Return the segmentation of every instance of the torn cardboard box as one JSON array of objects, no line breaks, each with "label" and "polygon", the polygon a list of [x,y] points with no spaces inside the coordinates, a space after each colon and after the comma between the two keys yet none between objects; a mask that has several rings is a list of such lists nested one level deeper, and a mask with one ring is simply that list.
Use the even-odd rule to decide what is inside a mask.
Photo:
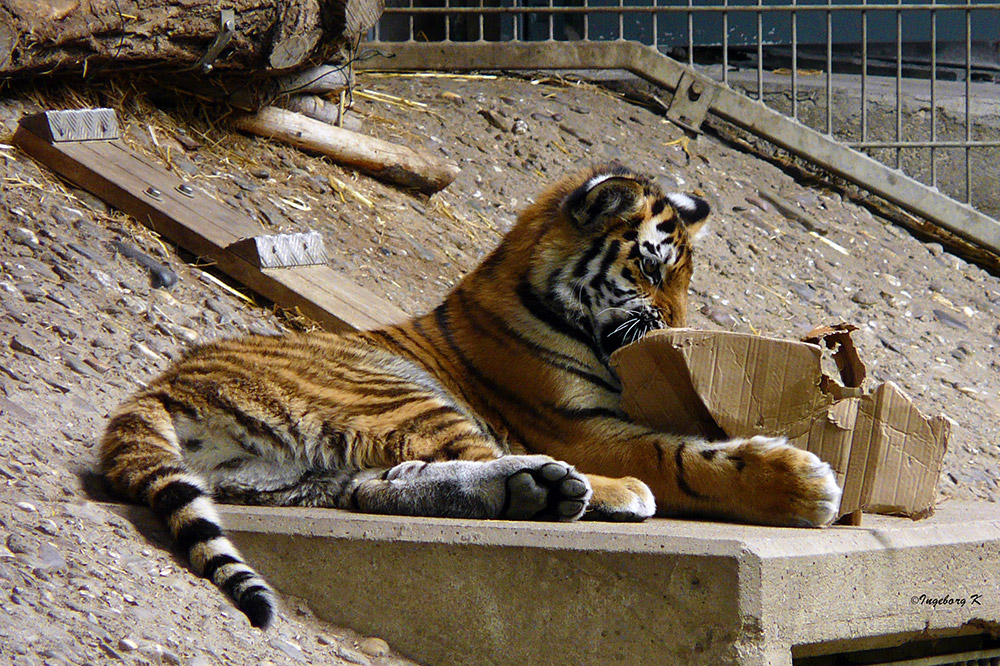
[{"label": "torn cardboard box", "polygon": [[[786,436],[792,444],[815,453],[834,468],[843,492],[840,517],[861,510],[920,518],[933,512],[936,486],[950,431],[949,421],[943,416],[928,418],[922,415],[898,386],[888,381],[868,390],[862,387],[866,372],[850,337],[851,325],[817,328],[800,342],[737,333],[675,329],[652,332],[640,341],[616,352],[611,361],[623,384],[622,408],[636,421],[661,430],[716,439],[759,435]],[[822,346],[831,349],[839,371],[841,383],[822,373]]]}]

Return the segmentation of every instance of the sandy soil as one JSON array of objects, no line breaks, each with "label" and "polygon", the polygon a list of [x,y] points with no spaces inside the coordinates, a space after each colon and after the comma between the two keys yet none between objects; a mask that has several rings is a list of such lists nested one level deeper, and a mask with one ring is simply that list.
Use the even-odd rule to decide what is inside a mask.
[{"label": "sandy soil", "polygon": [[[716,206],[712,232],[700,248],[691,297],[691,325],[796,337],[816,324],[848,321],[861,327],[854,336],[873,380],[895,380],[927,413],[945,413],[956,422],[939,487],[940,498],[996,500],[1000,411],[1000,278],[879,218],[832,186],[806,187],[781,170],[711,135],[689,142],[658,114],[603,88],[551,78],[370,76],[361,75],[354,106],[371,134],[424,149],[460,163],[463,172],[451,186],[431,198],[412,195],[295,150],[231,133],[208,110],[145,95],[140,84],[0,91],[0,120],[11,132],[22,115],[42,109],[110,105],[118,110],[127,143],[273,230],[322,230],[334,268],[413,314],[429,308],[498,241],[525,202],[544,185],[577,165],[614,159],[662,179],[671,188],[704,193]],[[88,478],[97,439],[109,410],[193,342],[248,332],[274,332],[300,324],[241,294],[188,254],[167,245],[126,217],[58,179],[9,144],[9,134],[0,139],[0,358],[0,539],[0,661],[18,664],[98,664],[113,659],[130,664],[389,664],[401,661],[381,643],[319,621],[302,601],[287,598],[278,625],[266,634],[252,629],[210,584],[191,575],[156,525],[135,525],[94,503],[101,489]],[[115,250],[113,241],[130,243],[176,272],[180,281],[170,289],[153,288],[147,271]],[[823,239],[769,205],[763,191],[817,218],[829,229]],[[331,174],[350,188],[331,185]]]}]

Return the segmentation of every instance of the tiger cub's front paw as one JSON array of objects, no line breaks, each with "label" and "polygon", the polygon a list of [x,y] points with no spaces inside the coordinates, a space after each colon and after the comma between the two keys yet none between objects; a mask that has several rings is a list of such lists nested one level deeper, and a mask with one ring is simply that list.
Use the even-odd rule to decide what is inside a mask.
[{"label": "tiger cub's front paw", "polygon": [[613,522],[640,522],[654,515],[656,510],[654,495],[645,483],[633,477],[611,478],[593,475],[588,475],[593,491],[589,507],[584,519]]},{"label": "tiger cub's front paw", "polygon": [[508,470],[506,484],[507,495],[501,517],[516,520],[534,519],[566,521],[574,521],[582,516],[587,508],[592,492],[588,478],[569,464],[539,455],[513,455],[500,458],[488,464]]},{"label": "tiger cub's front paw", "polygon": [[756,436],[748,439],[732,441],[726,457],[735,466],[741,503],[754,521],[774,525],[812,527],[828,525],[836,518],[842,491],[838,485],[832,468],[812,453],[789,445],[784,438]]}]

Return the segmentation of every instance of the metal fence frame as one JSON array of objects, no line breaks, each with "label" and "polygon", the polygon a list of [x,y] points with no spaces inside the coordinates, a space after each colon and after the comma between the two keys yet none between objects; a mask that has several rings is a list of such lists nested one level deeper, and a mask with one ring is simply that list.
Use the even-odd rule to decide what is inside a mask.
[{"label": "metal fence frame", "polygon": [[[821,0],[788,0],[789,4],[764,4],[764,0],[698,0],[673,1],[684,4],[661,6],[661,0],[591,0],[558,0],[580,6],[559,6],[555,0],[454,0],[477,6],[453,6],[453,0],[440,0],[442,7],[414,6],[415,0],[401,0],[407,7],[387,7],[381,23],[373,30],[373,47],[394,57],[376,57],[363,64],[368,69],[622,69],[673,91],[674,120],[693,107],[692,125],[700,123],[699,113],[711,112],[1000,255],[1000,223],[971,206],[977,173],[972,164],[973,151],[1000,148],[1000,138],[975,137],[972,109],[975,95],[1000,96],[1000,84],[973,82],[977,73],[1000,82],[1000,54],[995,61],[974,58],[974,47],[984,33],[1000,40],[1000,3],[895,2],[835,4]],[[854,139],[834,138],[840,129],[833,122],[835,20],[836,16],[856,17],[861,52],[856,75],[860,84],[860,127]],[[904,73],[911,67],[908,44],[922,40],[930,46],[926,88],[929,93],[929,115],[924,137],[909,137],[904,130],[904,88],[915,85]],[[820,51],[819,61],[825,107],[815,128],[802,124],[799,101],[802,85],[799,33],[806,25]],[[765,50],[787,39],[789,107],[780,113],[762,103],[766,98]],[[964,81],[961,137],[941,136],[940,71],[945,60],[950,74]],[[873,81],[894,84],[895,110],[890,138],[872,137],[869,109]],[[938,191],[941,155],[960,150],[964,169],[964,192],[952,192],[953,200]],[[735,93],[731,57],[735,42],[744,50],[756,51],[755,81],[742,80],[744,91]],[[706,16],[719,26],[719,38],[709,46],[719,59],[715,67],[700,66],[696,54],[705,37],[695,27]],[[894,76],[877,78],[869,74],[874,58],[869,52],[873,23],[880,35],[893,37],[892,43],[879,43],[882,67],[894,69]],[[921,149],[929,165],[923,183],[903,173],[903,153]],[[950,18],[951,33],[957,33],[959,56],[940,57],[938,23],[942,17]],[[670,58],[661,52],[671,46],[660,39],[663,25],[680,26],[687,39],[672,42],[681,59]],[[903,38],[908,15],[919,17],[930,31]],[[650,27],[645,45],[629,38],[640,20]],[[556,30],[557,22],[570,20],[583,27],[575,36]],[[732,26],[749,22],[756,29],[731,42]],[[768,41],[764,28],[787,20],[787,29]],[[440,28],[427,42],[417,27],[424,21]],[[535,33],[528,35],[525,24],[534,21]],[[540,6],[520,6],[521,2],[541,2]],[[486,6],[487,1],[509,6]]]}]

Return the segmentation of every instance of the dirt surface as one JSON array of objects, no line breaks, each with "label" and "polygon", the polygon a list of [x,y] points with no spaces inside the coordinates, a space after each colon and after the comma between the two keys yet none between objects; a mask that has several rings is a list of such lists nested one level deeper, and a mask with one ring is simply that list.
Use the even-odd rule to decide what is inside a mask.
[{"label": "dirt surface", "polygon": [[[1000,433],[1000,279],[931,244],[926,244],[829,188],[805,188],[776,167],[707,135],[690,143],[659,115],[596,86],[548,78],[361,76],[354,104],[369,133],[451,158],[463,171],[449,188],[429,199],[412,195],[298,151],[229,132],[210,109],[176,104],[140,93],[141,85],[7,90],[0,93],[0,120],[11,132],[22,115],[42,109],[114,105],[131,146],[272,229],[323,231],[334,268],[413,314],[429,308],[492,248],[522,206],[543,186],[578,165],[613,159],[660,178],[671,188],[704,193],[716,206],[712,230],[699,249],[691,297],[691,326],[797,337],[816,324],[846,321],[860,326],[855,337],[872,379],[896,381],[927,413],[945,413],[956,421],[939,488],[942,501],[953,498],[996,500]],[[248,332],[275,332],[303,322],[274,315],[267,303],[251,303],[190,256],[162,242],[128,218],[59,180],[9,144],[9,134],[0,138],[0,416],[0,607],[0,662],[19,664],[212,664],[400,663],[381,643],[317,621],[303,602],[288,598],[274,630],[254,631],[208,582],[195,577],[175,555],[161,527],[127,521],[93,502],[101,490],[86,479],[108,411],[193,342]],[[149,272],[114,249],[114,240],[134,245],[178,274],[175,287],[152,288]],[[812,234],[799,220],[803,210],[826,234]],[[780,214],[774,196],[801,213]]]}]

